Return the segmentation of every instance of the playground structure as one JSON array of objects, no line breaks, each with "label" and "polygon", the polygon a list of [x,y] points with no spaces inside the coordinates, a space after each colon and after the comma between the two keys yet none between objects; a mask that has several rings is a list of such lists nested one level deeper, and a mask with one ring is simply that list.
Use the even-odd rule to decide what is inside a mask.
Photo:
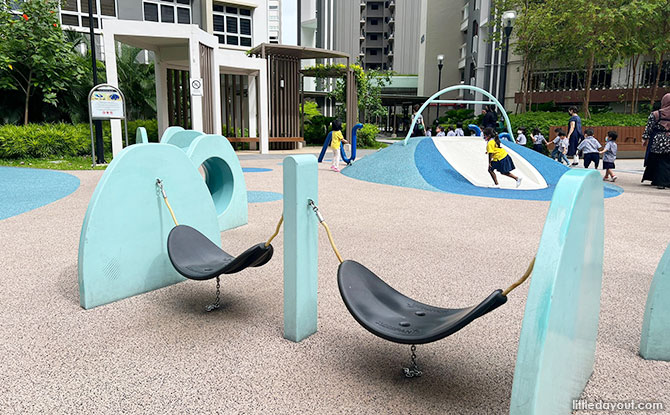
[{"label": "playground structure", "polygon": [[[524,277],[505,291],[497,290],[477,306],[464,309],[442,309],[417,302],[397,292],[360,263],[342,259],[330,231],[318,208],[317,161],[312,155],[288,156],[284,161],[284,202],[282,215],[284,228],[284,338],[298,342],[317,332],[318,224],[323,224],[339,261],[338,282],[343,300],[354,319],[370,332],[387,340],[413,345],[437,341],[452,334],[504,304],[510,291],[532,273],[517,355],[510,410],[512,414],[565,413],[573,398],[580,395],[593,369],[599,311],[604,239],[603,183],[596,171],[569,171],[556,185],[535,260]],[[221,258],[220,237],[221,216],[217,210],[213,188],[198,174],[195,163],[187,156],[198,143],[214,137],[178,129],[167,131],[160,144],[139,144],[128,147],[115,159],[103,176],[91,200],[82,229],[79,258],[80,299],[85,309],[175,283],[203,271],[196,279],[214,278],[233,262],[228,257],[210,270],[201,269],[206,259],[186,255],[188,264],[172,257],[190,249],[196,255],[203,250]],[[649,343],[667,348],[668,340],[661,324],[667,314],[656,313],[661,286],[666,285],[669,253],[665,253],[650,292],[645,324],[649,321]],[[271,239],[279,232],[279,226],[268,242],[251,248],[265,250],[244,266],[259,266],[271,259]],[[185,229],[200,242],[170,244],[170,235]],[[168,187],[175,212],[156,183],[157,177]],[[414,346],[412,365],[406,375],[420,376]],[[120,213],[118,202],[137,214],[130,218]],[[361,304],[369,306],[375,316],[368,315]],[[244,181],[235,181],[234,185],[244,187]],[[647,346],[641,345],[641,354],[645,355]],[[178,226],[174,211],[183,225]],[[121,189],[126,196],[119,201]],[[572,362],[570,366],[561,364],[568,360]]]},{"label": "playground structure", "polygon": [[[352,164],[356,158],[357,136],[357,131],[363,127],[363,124],[357,123],[352,129],[350,145],[351,145],[351,157],[347,157],[346,152],[343,145],[340,146],[340,153],[343,161],[348,165]],[[323,160],[332,140],[332,130],[327,135],[318,158],[318,162],[321,163]]]}]

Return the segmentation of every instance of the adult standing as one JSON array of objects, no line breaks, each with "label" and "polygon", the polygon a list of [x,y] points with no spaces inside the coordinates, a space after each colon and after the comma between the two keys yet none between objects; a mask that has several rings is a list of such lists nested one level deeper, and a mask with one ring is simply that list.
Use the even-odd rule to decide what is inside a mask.
[{"label": "adult standing", "polygon": [[497,128],[497,116],[495,112],[492,108],[487,106],[483,110],[482,126],[485,128],[493,128],[495,131]]},{"label": "adult standing", "polygon": [[420,107],[417,103],[413,107],[413,112],[412,116],[416,121],[411,136],[412,137],[424,136],[426,134],[426,130],[424,120],[422,115],[418,113]]},{"label": "adult standing", "polygon": [[572,166],[577,165],[579,161],[577,147],[584,137],[582,132],[582,128],[581,119],[577,113],[577,109],[575,106],[571,106],[568,110],[570,117],[568,125],[568,132],[567,136],[569,141],[567,156],[573,158]]},{"label": "adult standing", "polygon": [[647,146],[644,165],[646,167],[643,175],[642,182],[649,180],[653,186],[657,186],[660,190],[670,186],[670,93],[664,95],[661,102],[661,108],[657,111],[652,112],[649,117],[647,125],[643,134],[643,145]]}]

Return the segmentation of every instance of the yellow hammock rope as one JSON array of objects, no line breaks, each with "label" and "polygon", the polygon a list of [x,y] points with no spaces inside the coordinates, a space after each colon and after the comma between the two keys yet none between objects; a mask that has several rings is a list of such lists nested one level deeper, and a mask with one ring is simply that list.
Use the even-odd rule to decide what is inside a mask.
[{"label": "yellow hammock rope", "polygon": [[[331,246],[336,256],[341,264],[343,260],[336,246],[334,241],[330,230],[327,224],[323,218],[318,212],[318,208],[311,200],[310,203],[318,217],[320,222],[325,229]],[[503,296],[507,296],[510,292],[527,280],[531,274],[535,263],[535,258],[533,258],[526,271],[522,277],[517,281],[501,293]]]},{"label": "yellow hammock rope", "polygon": [[268,247],[271,243],[273,239],[277,236],[280,230],[281,226],[283,222],[283,215],[282,215],[276,227],[276,229],[274,233],[268,240],[265,244],[265,247]]},{"label": "yellow hammock rope", "polygon": [[[163,183],[161,179],[157,179],[156,183],[161,191],[164,201],[168,209],[175,224],[175,226],[180,226],[177,220],[173,210],[170,205],[165,191],[163,187]],[[274,233],[268,240],[265,244],[265,247],[268,247],[272,241],[278,234],[280,229],[283,222],[283,215],[282,215],[277,225]]]},{"label": "yellow hammock rope", "polygon": [[510,292],[527,280],[528,278],[531,274],[533,270],[535,261],[535,257],[534,257],[523,276],[517,281],[510,286],[504,291],[502,293],[503,296],[507,296]]}]

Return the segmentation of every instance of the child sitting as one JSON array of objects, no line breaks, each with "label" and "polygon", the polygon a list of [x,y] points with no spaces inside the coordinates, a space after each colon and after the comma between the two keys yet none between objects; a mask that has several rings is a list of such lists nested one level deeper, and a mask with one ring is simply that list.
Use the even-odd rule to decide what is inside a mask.
[{"label": "child sitting", "polygon": [[342,127],[340,120],[334,120],[332,123],[332,133],[331,144],[330,146],[333,152],[333,158],[332,163],[330,169],[337,172],[340,172],[339,166],[341,157],[340,150],[341,143],[349,143],[346,139],[345,140],[341,131]]},{"label": "child sitting", "polygon": [[581,150],[583,153],[584,164],[584,168],[589,168],[592,161],[595,165],[595,169],[598,169],[599,161],[599,150],[601,147],[600,143],[593,137],[594,131],[590,128],[585,130],[585,137],[583,141],[578,145],[577,150]]},{"label": "child sitting", "polygon": [[613,174],[613,170],[615,166],[614,160],[615,162],[618,147],[616,142],[618,135],[615,131],[609,131],[607,134],[607,141],[604,148],[600,153],[603,154],[603,169],[607,170],[603,180],[605,181],[609,180],[615,182],[618,177]]}]

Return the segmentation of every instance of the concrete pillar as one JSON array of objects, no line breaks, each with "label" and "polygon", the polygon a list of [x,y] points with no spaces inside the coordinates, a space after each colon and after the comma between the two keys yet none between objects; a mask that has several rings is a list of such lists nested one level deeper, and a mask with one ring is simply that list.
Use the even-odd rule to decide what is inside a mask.
[{"label": "concrete pillar", "polygon": [[[104,51],[106,49],[105,58],[106,78],[108,84],[118,87],[118,79],[116,59],[115,37],[113,33],[108,33],[103,38]],[[121,120],[111,120],[112,153],[114,158],[123,148],[123,135],[121,125]]]},{"label": "concrete pillar", "polygon": [[[200,63],[199,41],[192,38],[189,41],[189,77],[190,75],[189,84],[192,79],[201,78]],[[195,96],[191,94],[191,129],[199,131],[203,131],[203,119],[202,96]]]},{"label": "concrete pillar", "polygon": [[248,124],[249,128],[248,129],[250,137],[257,137],[258,131],[257,127],[258,119],[258,93],[257,82],[258,74],[254,75],[249,75],[247,85],[248,83],[248,101],[249,105]]},{"label": "concrete pillar", "polygon": [[156,100],[157,121],[158,137],[160,138],[165,130],[169,127],[169,120],[167,96],[167,68],[161,59],[160,54],[157,50],[154,54],[155,76]]},{"label": "concrete pillar", "polygon": [[264,99],[264,97],[268,97],[268,76],[266,66],[263,66],[257,76],[257,85],[259,94],[257,96],[257,103],[256,110],[260,119],[259,126],[259,140],[261,154],[269,154],[269,106],[268,99]]},{"label": "concrete pillar", "polygon": [[214,134],[222,135],[222,124],[221,101],[220,74],[219,63],[217,59],[218,54],[216,46],[212,54],[212,83],[213,89],[212,93],[213,101],[213,110]]},{"label": "concrete pillar", "polygon": [[318,189],[318,178],[317,159],[312,155],[298,155],[285,158],[283,164],[283,182],[284,248],[284,337],[295,342],[299,342],[317,331],[318,242],[318,220],[308,203],[310,199],[317,203]]}]

